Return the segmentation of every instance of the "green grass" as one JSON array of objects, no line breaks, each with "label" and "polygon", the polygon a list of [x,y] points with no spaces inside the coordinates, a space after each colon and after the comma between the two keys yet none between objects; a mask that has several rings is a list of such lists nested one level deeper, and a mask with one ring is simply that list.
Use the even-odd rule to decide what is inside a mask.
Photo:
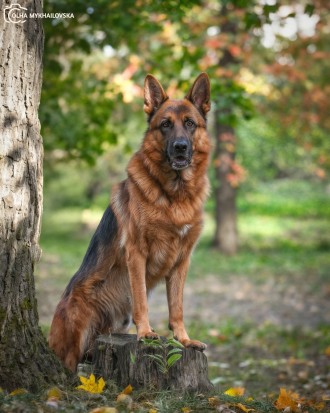
[{"label": "green grass", "polygon": [[298,273],[303,277],[312,272],[321,278],[329,275],[327,271],[330,265],[330,260],[328,252],[330,244],[330,222],[322,218],[318,219],[314,218],[307,219],[246,214],[242,214],[239,218],[240,250],[238,254],[232,257],[226,257],[221,255],[215,250],[211,248],[211,241],[214,228],[214,222],[208,214],[206,218],[204,233],[194,253],[190,270],[190,277],[201,277],[205,274],[220,274],[225,278],[234,274],[262,279],[271,274]]},{"label": "green grass", "polygon": [[250,213],[254,214],[279,216],[283,217],[310,218],[330,218],[330,213],[329,194],[324,183],[317,181],[309,181],[284,179],[265,183],[259,183],[257,190],[245,191],[239,199],[238,204],[239,211],[242,213]]},{"label": "green grass", "polygon": [[[193,255],[190,273],[190,277],[200,277],[206,274],[220,274],[224,277],[239,273],[243,276],[265,277],[270,273],[299,273],[304,276],[312,271],[321,277],[327,277],[330,260],[328,252],[330,247],[330,221],[323,218],[285,217],[250,214],[246,213],[239,216],[240,249],[238,254],[232,257],[226,257],[221,255],[215,250],[211,248],[211,242],[214,229],[214,222],[209,213],[206,215],[204,231],[197,247]],[[71,274],[76,271],[87,248],[90,239],[102,215],[103,211],[99,209],[90,210],[70,207],[52,211],[45,210],[41,238],[41,245],[46,255],[61,257],[59,264],[62,268],[64,274]]]}]

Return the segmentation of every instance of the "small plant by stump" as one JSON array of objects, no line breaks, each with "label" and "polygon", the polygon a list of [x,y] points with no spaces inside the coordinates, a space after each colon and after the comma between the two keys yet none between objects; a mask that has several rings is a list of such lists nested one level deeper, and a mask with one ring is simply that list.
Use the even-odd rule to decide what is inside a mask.
[{"label": "small plant by stump", "polygon": [[156,341],[145,340],[138,342],[136,335],[124,334],[114,334],[107,336],[101,336],[96,340],[93,359],[93,371],[105,379],[112,379],[121,387],[125,387],[130,384],[135,388],[145,388],[157,390],[169,389],[173,390],[206,392],[212,390],[213,387],[208,378],[207,358],[202,352],[192,349],[181,348],[182,346],[174,340],[167,341],[164,337]]}]

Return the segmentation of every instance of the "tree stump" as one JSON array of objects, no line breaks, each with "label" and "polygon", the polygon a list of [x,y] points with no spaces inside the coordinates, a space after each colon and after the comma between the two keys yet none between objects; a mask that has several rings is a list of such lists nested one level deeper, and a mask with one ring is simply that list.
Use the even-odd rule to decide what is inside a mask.
[{"label": "tree stump", "polygon": [[208,373],[207,358],[202,352],[191,349],[183,348],[180,353],[182,357],[169,367],[168,361],[172,354],[168,353],[174,348],[166,345],[166,339],[162,338],[156,345],[137,341],[136,335],[126,334],[115,334],[107,336],[99,336],[95,343],[93,359],[93,369],[96,374],[101,376],[105,379],[113,379],[119,387],[125,387],[130,384],[135,388],[144,388],[156,390],[177,390],[191,392],[207,392],[214,389],[208,378]]}]

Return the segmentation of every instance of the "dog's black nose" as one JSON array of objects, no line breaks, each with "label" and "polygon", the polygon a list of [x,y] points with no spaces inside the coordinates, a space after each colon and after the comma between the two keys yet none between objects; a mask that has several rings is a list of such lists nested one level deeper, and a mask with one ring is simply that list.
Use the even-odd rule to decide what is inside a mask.
[{"label": "dog's black nose", "polygon": [[183,139],[179,139],[174,142],[173,146],[176,152],[184,153],[187,150],[188,146],[187,141]]}]

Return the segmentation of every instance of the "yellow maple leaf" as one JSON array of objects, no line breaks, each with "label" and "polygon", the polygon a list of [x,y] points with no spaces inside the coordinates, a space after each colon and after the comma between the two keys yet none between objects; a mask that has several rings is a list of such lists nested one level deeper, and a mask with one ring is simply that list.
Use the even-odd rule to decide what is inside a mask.
[{"label": "yellow maple leaf", "polygon": [[129,384],[122,392],[122,394],[124,394],[128,395],[132,393],[133,389],[133,387]]},{"label": "yellow maple leaf", "polygon": [[97,394],[102,393],[105,386],[105,382],[103,378],[101,377],[97,382],[94,375],[95,374],[91,374],[89,378],[86,378],[82,376],[78,376],[82,384],[76,387],[76,389],[82,390],[86,391],[90,393],[95,393]]},{"label": "yellow maple leaf", "polygon": [[193,411],[188,407],[184,407],[181,409],[182,413],[189,413]]},{"label": "yellow maple leaf", "polygon": [[29,392],[26,389],[22,388],[18,388],[14,390],[8,395],[13,396],[19,395],[26,394]]},{"label": "yellow maple leaf", "polygon": [[60,400],[62,398],[62,394],[61,390],[57,387],[53,387],[49,389],[47,393],[47,399]]},{"label": "yellow maple leaf", "polygon": [[246,413],[248,413],[255,410],[256,409],[251,408],[247,408],[246,406],[241,403],[236,403],[233,405],[237,407]]},{"label": "yellow maple leaf", "polygon": [[88,413],[118,413],[118,411],[117,409],[113,407],[103,406],[104,407],[99,407],[92,410]]},{"label": "yellow maple leaf", "polygon": [[298,394],[284,388],[280,388],[280,393],[276,401],[275,402],[275,406],[277,410],[283,410],[289,408],[291,412],[299,412],[301,411],[301,407],[302,399],[301,400]]},{"label": "yellow maple leaf", "polygon": [[159,412],[155,409],[151,408],[152,409],[149,409],[148,413],[157,413]]},{"label": "yellow maple leaf", "polygon": [[224,394],[234,397],[241,396],[243,396],[245,391],[245,388],[241,387],[232,387],[225,391]]}]

